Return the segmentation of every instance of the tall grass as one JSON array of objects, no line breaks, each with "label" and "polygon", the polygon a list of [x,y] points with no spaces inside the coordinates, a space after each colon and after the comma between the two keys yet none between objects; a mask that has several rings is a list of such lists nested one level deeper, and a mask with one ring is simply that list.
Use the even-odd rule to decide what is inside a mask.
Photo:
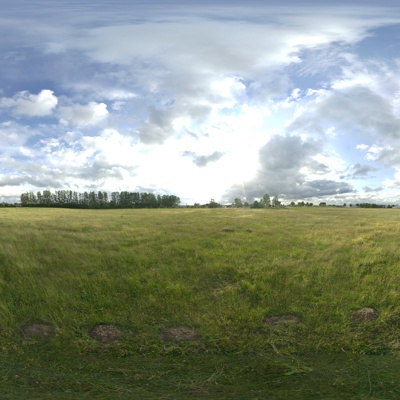
[{"label": "tall grass", "polygon": [[[293,208],[263,210],[239,209],[82,210],[41,209],[0,209],[0,345],[7,362],[42,347],[48,353],[58,352],[73,359],[83,354],[111,354],[116,357],[137,356],[156,357],[172,355],[182,357],[213,355],[241,357],[270,353],[282,356],[299,356],[317,352],[327,354],[398,354],[400,347],[399,331],[400,317],[400,250],[398,244],[400,228],[400,213],[396,210],[379,209]],[[105,345],[90,338],[89,329],[99,323],[113,324],[123,332],[122,339]],[[54,325],[56,334],[52,339],[24,338],[21,334],[22,327],[31,322],[42,322]],[[191,341],[165,342],[160,334],[165,327],[186,326],[196,330],[199,338]],[[364,307],[372,307],[381,313],[376,320],[363,323],[354,322],[352,311]],[[300,323],[271,326],[264,321],[268,316],[297,315]],[[293,374],[302,373],[308,369],[291,365]]]},{"label": "tall grass", "polygon": [[[158,334],[163,326],[184,325],[197,327],[201,337],[197,350],[238,352],[253,351],[270,346],[283,351],[300,351],[311,349],[358,351],[397,351],[397,324],[400,316],[398,284],[400,275],[398,236],[400,229],[400,214],[393,210],[306,209],[252,210],[243,209],[225,210],[117,210],[107,211],[8,209],[0,211],[0,268],[2,341],[17,340],[19,327],[30,321],[45,321],[57,327],[58,341],[64,345],[80,346],[88,338],[87,331],[95,323],[106,322],[118,325],[128,333],[123,347],[134,352],[167,351]],[[302,323],[282,329],[270,328],[263,321],[267,315],[296,314]],[[360,326],[351,321],[351,310],[366,306],[378,309],[381,316],[375,321]]]}]

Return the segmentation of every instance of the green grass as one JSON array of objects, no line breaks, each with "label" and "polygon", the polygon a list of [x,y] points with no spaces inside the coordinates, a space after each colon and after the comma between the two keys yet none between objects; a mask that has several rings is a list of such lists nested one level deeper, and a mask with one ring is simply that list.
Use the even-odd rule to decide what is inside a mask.
[{"label": "green grass", "polygon": [[[239,209],[79,210],[17,208],[0,210],[0,399],[104,399],[268,398],[273,399],[399,399],[400,389],[397,374],[400,364],[400,248],[398,244],[400,229],[400,213],[393,209],[294,208],[262,210]],[[91,338],[88,330],[99,322],[118,326],[123,335],[120,340],[104,344]],[[196,329],[199,339],[175,343],[162,341],[160,334],[165,327],[186,326]],[[46,322],[56,327],[53,338],[24,338],[21,331],[28,322]],[[381,312],[377,320],[362,323],[354,323],[351,312],[362,307],[373,307]],[[299,324],[269,326],[264,321],[266,316],[293,314],[301,318]]]}]

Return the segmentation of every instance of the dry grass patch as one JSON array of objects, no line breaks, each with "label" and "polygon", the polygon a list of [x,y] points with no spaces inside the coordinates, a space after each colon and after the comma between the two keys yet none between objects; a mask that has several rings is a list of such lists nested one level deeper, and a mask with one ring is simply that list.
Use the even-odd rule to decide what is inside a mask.
[{"label": "dry grass patch", "polygon": [[91,328],[89,332],[90,336],[94,339],[102,343],[107,343],[115,341],[121,339],[122,335],[122,331],[120,329],[113,325],[105,324],[98,324]]},{"label": "dry grass patch", "polygon": [[195,340],[199,338],[197,331],[193,328],[184,326],[177,326],[175,327],[168,327],[163,329],[161,333],[161,340],[168,342],[178,342],[191,340]]},{"label": "dry grass patch", "polygon": [[264,321],[267,325],[272,326],[282,325],[289,324],[296,324],[300,322],[300,317],[296,315],[286,314],[288,315],[270,316],[265,318]]},{"label": "dry grass patch", "polygon": [[54,326],[48,323],[36,322],[32,322],[23,326],[21,330],[22,337],[26,339],[33,338],[50,338],[54,336],[55,332]]},{"label": "dry grass patch", "polygon": [[363,307],[352,312],[352,317],[355,322],[360,323],[367,322],[375,320],[379,317],[380,313],[379,311],[371,307]]}]

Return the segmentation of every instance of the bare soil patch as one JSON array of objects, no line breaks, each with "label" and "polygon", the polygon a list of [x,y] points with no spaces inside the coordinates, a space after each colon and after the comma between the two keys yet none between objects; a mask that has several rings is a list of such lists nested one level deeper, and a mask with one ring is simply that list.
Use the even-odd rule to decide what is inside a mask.
[{"label": "bare soil patch", "polygon": [[122,331],[117,327],[113,325],[105,324],[98,324],[91,328],[89,332],[90,336],[94,339],[102,343],[107,343],[112,342],[118,340],[122,337]]},{"label": "bare soil patch", "polygon": [[300,322],[300,317],[296,315],[287,314],[287,315],[272,316],[266,317],[263,322],[270,326],[284,325],[291,324],[296,324]]},{"label": "bare soil patch", "polygon": [[380,313],[379,311],[371,307],[363,307],[352,312],[352,317],[355,322],[360,323],[376,320],[379,317]]},{"label": "bare soil patch", "polygon": [[167,342],[178,342],[191,340],[195,340],[199,338],[197,331],[193,328],[184,326],[177,326],[175,327],[168,327],[163,329],[161,333],[161,339]]},{"label": "bare soil patch", "polygon": [[21,330],[22,337],[26,339],[31,338],[50,338],[55,335],[55,331],[54,326],[48,323],[36,322],[32,322],[23,326]]},{"label": "bare soil patch", "polygon": [[222,228],[222,232],[229,232],[227,233],[231,232],[229,233],[235,232],[235,229],[226,227],[224,228]]}]

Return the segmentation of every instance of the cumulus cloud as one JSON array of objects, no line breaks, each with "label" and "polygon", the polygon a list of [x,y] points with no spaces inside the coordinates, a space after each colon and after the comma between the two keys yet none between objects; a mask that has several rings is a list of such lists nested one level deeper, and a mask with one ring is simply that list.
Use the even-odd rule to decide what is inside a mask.
[{"label": "cumulus cloud", "polygon": [[[364,156],[366,160],[373,161],[380,161],[384,164],[388,165],[393,163],[397,164],[396,160],[397,156],[397,150],[391,146],[383,147],[379,146],[376,144],[369,145],[371,146],[365,145],[357,145],[357,149],[365,153]],[[395,142],[392,143],[395,144]]]},{"label": "cumulus cloud", "polygon": [[314,132],[320,134],[325,134],[328,127],[333,125],[335,128],[343,133],[356,129],[362,129],[364,133],[372,137],[378,135],[384,137],[391,138],[398,137],[400,133],[400,119],[393,114],[390,102],[379,94],[375,93],[370,88],[359,86],[355,86],[342,89],[341,91],[333,90],[327,90],[319,94],[314,101],[309,103],[304,109],[302,113],[294,120],[288,128],[289,132],[300,131]]},{"label": "cumulus cloud", "polygon": [[64,177],[56,171],[50,171],[37,164],[30,165],[31,169],[32,170],[28,171],[18,168],[18,167],[14,169],[13,173],[4,174],[0,174],[0,186],[5,188],[10,187],[16,187],[20,188],[24,186],[28,186],[42,189],[48,187],[56,189],[58,188],[62,188],[64,183],[62,178]]},{"label": "cumulus cloud", "polygon": [[[195,126],[199,130],[203,126],[207,126],[209,119],[212,114],[213,106],[206,104],[194,104],[193,100],[185,99],[171,101],[171,104],[161,105],[157,107],[153,105],[149,105],[146,110],[147,116],[137,129],[138,136],[143,143],[150,144],[163,144],[169,137],[179,135],[182,131],[186,134]],[[196,133],[192,132],[191,134],[196,136]]]},{"label": "cumulus cloud", "polygon": [[[275,7],[272,19],[270,10],[253,6],[251,12],[237,5],[225,8],[227,21],[222,21],[217,16],[221,11],[220,7],[208,7],[206,18],[203,7],[191,5],[191,17],[181,15],[181,10],[177,10],[180,17],[164,14],[162,24],[155,18],[142,23],[122,23],[87,28],[79,32],[79,40],[64,41],[64,50],[80,51],[97,63],[110,65],[115,71],[114,76],[122,83],[134,86],[136,95],[146,106],[147,113],[137,130],[142,142],[150,144],[164,143],[169,137],[179,134],[174,127],[175,119],[184,115],[197,122],[199,110],[205,124],[209,116],[244,101],[264,103],[276,96],[285,96],[290,80],[281,70],[287,66],[302,64],[301,54],[306,49],[312,50],[338,43],[354,43],[365,37],[372,26],[379,26],[387,22],[387,17],[369,14],[368,9],[361,12],[368,15],[368,19],[359,18],[359,10],[347,9],[345,13],[338,8],[327,9],[323,16],[313,17],[314,10],[307,8],[292,13]],[[255,11],[258,23],[254,23]],[[240,20],[235,13],[240,13]]]},{"label": "cumulus cloud", "polygon": [[378,171],[377,170],[377,168],[364,164],[357,163],[353,165],[352,165],[350,170],[351,174],[347,176],[354,179],[359,179],[366,178],[372,172]]},{"label": "cumulus cloud", "polygon": [[104,103],[91,102],[85,105],[81,105],[63,106],[59,108],[59,112],[60,122],[65,125],[75,125],[82,126],[95,125],[103,121],[107,117],[109,113],[107,109],[107,105]]},{"label": "cumulus cloud", "polygon": [[[297,9],[295,13],[276,8],[271,19],[271,9],[253,6],[251,10],[236,7],[226,8],[226,17],[229,21],[229,12],[236,11],[227,25],[213,16],[214,10],[220,13],[221,7],[208,7],[208,19],[198,13],[199,9],[192,6],[190,21],[186,18],[169,18],[164,14],[163,24],[151,20],[144,24],[119,24],[112,26],[104,26],[88,29],[80,40],[68,44],[85,52],[97,61],[118,64],[128,64],[137,57],[148,61],[161,60],[168,65],[175,64],[175,68],[180,68],[190,64],[195,69],[219,68],[216,72],[230,70],[245,71],[267,65],[297,61],[295,52],[301,48],[313,48],[332,42],[354,43],[362,39],[371,27],[388,23],[391,19],[376,12],[373,16],[368,9],[359,9],[327,7],[323,16],[317,10],[306,7]],[[367,14],[369,18],[360,18],[360,13]],[[257,24],[253,24],[255,13],[257,13]],[[139,41],[130,40],[137,37],[144,38]]]},{"label": "cumulus cloud", "polygon": [[359,150],[364,151],[368,149],[369,147],[368,145],[364,144],[360,144],[356,146],[356,149]]},{"label": "cumulus cloud", "polygon": [[[356,55],[358,48],[382,27],[400,21],[395,12],[375,6],[297,7],[274,6],[251,0],[244,6],[239,2],[207,2],[188,6],[178,2],[167,9],[161,0],[146,4],[118,0],[111,6],[105,4],[78,14],[74,7],[50,5],[44,10],[29,13],[31,32],[27,35],[19,18],[27,18],[23,10],[16,11],[11,24],[9,7],[2,18],[11,34],[0,35],[5,76],[0,107],[8,120],[0,124],[0,170],[8,165],[10,185],[31,185],[120,188],[167,188],[196,201],[227,195],[228,201],[244,193],[248,200],[267,193],[293,199],[320,198],[344,200],[361,188],[360,180],[383,173],[378,164],[400,168],[400,76],[395,60],[385,61]],[[395,186],[397,175],[385,182],[363,183],[368,196],[378,195],[367,188],[382,186],[380,194]],[[57,97],[49,88],[33,95],[43,83],[43,77],[56,88]],[[25,127],[12,121],[13,117],[23,121]],[[51,117],[56,118],[44,120],[22,117]]]},{"label": "cumulus cloud", "polygon": [[315,163],[314,157],[322,150],[322,143],[315,140],[303,140],[297,136],[274,136],[260,151],[260,169],[253,180],[245,182],[245,194],[241,186],[232,187],[227,194],[228,197],[243,195],[249,200],[262,197],[266,193],[288,199],[301,199],[348,193],[352,192],[353,188],[348,183],[329,179],[308,179],[307,175],[301,171],[305,168],[311,169],[316,168],[326,168],[326,166]]},{"label": "cumulus cloud", "polygon": [[38,117],[43,117],[52,115],[53,111],[58,104],[58,100],[53,91],[45,89],[40,92],[36,95],[25,91],[21,91],[11,98],[2,98],[0,101],[0,107],[11,108],[14,114],[19,116]]}]

